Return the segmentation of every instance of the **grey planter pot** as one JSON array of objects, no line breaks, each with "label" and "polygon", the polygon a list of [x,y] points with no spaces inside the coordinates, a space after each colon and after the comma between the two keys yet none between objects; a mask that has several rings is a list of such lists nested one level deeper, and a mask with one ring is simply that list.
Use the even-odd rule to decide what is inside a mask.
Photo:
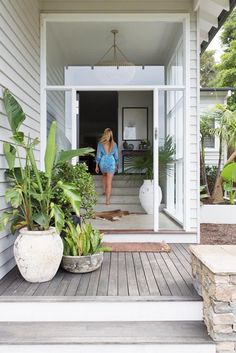
[{"label": "grey planter pot", "polygon": [[95,254],[86,256],[67,256],[63,255],[61,266],[67,271],[74,273],[86,273],[91,272],[99,268],[101,265],[103,261],[103,252]]}]

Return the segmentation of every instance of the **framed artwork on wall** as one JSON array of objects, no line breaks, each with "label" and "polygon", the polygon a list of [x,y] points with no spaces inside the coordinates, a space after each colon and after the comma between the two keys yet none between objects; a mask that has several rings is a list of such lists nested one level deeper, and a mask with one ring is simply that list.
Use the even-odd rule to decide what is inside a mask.
[{"label": "framed artwork on wall", "polygon": [[123,107],[122,110],[122,133],[123,131],[122,138],[123,140],[136,141],[148,139],[148,107]]}]

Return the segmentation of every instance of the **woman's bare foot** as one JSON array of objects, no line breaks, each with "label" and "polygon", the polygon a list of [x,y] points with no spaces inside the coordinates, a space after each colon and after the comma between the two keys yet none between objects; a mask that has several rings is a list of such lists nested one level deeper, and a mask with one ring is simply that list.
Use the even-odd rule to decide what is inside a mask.
[{"label": "woman's bare foot", "polygon": [[106,199],[106,205],[110,205],[110,199]]}]

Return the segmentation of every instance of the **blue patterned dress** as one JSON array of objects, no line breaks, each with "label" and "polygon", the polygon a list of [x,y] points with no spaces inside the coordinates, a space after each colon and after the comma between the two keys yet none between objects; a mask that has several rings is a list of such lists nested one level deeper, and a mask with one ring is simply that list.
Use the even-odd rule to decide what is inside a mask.
[{"label": "blue patterned dress", "polygon": [[96,163],[98,163],[101,171],[103,173],[115,173],[117,166],[119,162],[118,149],[117,144],[115,143],[111,151],[112,152],[107,153],[102,143],[99,142],[97,148],[96,159]]}]

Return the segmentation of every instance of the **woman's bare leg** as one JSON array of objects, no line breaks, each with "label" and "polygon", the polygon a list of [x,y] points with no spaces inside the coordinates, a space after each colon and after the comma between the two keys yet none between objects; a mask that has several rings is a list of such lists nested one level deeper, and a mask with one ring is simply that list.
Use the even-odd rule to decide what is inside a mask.
[{"label": "woman's bare leg", "polygon": [[109,205],[110,203],[110,199],[112,192],[112,184],[113,174],[111,173],[107,173],[106,182],[106,204]]},{"label": "woman's bare leg", "polygon": [[103,195],[106,195],[106,174],[103,174],[102,176],[103,190]]}]

